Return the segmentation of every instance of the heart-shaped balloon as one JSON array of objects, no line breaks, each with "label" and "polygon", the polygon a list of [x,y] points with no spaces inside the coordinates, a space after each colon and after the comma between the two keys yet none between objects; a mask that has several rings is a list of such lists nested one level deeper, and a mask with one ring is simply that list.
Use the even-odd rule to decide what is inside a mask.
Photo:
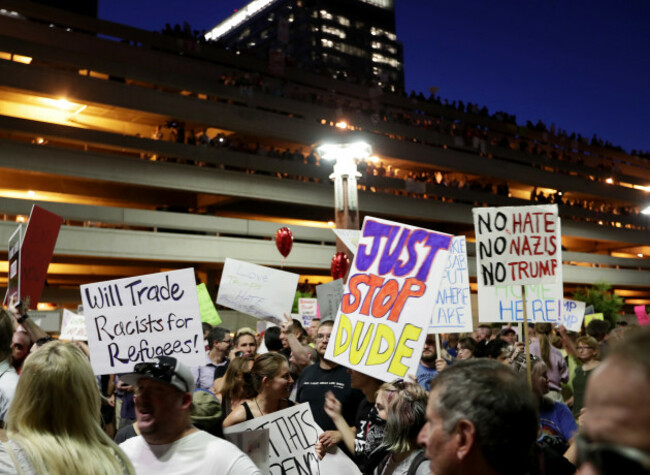
[{"label": "heart-shaped balloon", "polygon": [[334,279],[344,278],[347,272],[350,265],[350,261],[349,258],[345,252],[337,252],[333,257],[331,263],[331,274]]},{"label": "heart-shaped balloon", "polygon": [[282,227],[276,231],[275,238],[276,247],[284,258],[288,256],[291,251],[293,243],[293,236],[290,229],[286,227]]}]

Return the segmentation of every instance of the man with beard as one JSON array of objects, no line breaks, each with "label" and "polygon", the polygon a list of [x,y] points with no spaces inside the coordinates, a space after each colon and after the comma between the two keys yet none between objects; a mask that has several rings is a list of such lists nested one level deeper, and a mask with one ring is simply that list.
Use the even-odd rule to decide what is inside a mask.
[{"label": "man with beard", "polygon": [[436,353],[435,334],[429,334],[427,336],[416,375],[416,379],[419,385],[427,391],[430,391],[431,380],[437,376],[439,372],[447,366],[447,364],[444,359],[438,358]]}]

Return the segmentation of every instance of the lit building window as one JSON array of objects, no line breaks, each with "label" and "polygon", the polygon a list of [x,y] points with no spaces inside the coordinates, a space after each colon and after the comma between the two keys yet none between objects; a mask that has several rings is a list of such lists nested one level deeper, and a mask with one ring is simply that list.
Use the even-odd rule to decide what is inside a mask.
[{"label": "lit building window", "polygon": [[322,30],[323,32],[331,35],[336,36],[339,38],[344,39],[346,38],[346,33],[342,30],[338,28],[325,25],[323,25]]},{"label": "lit building window", "polygon": [[334,46],[334,42],[333,41],[328,39],[322,38],[321,41],[322,46],[324,47],[331,48]]},{"label": "lit building window", "polygon": [[350,26],[350,21],[348,18],[339,15],[337,18],[338,23],[344,26]]},{"label": "lit building window", "polygon": [[325,10],[320,10],[320,14],[321,18],[329,20],[331,20],[333,19],[333,15],[329,13]]},{"label": "lit building window", "polygon": [[394,68],[401,68],[401,63],[397,60],[393,58],[386,57],[382,55],[377,53],[373,53],[372,56],[372,61],[377,63],[386,64]]}]

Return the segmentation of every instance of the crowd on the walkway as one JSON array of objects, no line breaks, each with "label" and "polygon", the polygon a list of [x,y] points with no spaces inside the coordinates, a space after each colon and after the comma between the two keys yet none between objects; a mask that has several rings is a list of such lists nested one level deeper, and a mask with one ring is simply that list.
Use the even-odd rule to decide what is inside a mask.
[{"label": "crowd on the walkway", "polygon": [[[627,474],[650,473],[650,352],[650,327],[619,326],[611,331],[608,321],[592,320],[580,335],[548,323],[530,324],[527,332],[516,326],[482,324],[471,334],[444,334],[438,355],[435,335],[428,334],[416,374],[388,383],[325,359],[325,351],[332,337],[333,321],[314,319],[305,328],[300,321],[288,317],[281,326],[269,326],[262,335],[247,327],[234,331],[204,323],[205,364],[189,368],[170,355],[136,364],[133,373],[95,377],[90,366],[88,346],[83,342],[62,343],[47,335],[29,318],[13,307],[0,312],[0,416],[5,428],[0,446],[0,473],[44,474],[187,473],[261,473],[244,452],[222,438],[223,429],[306,402],[322,432],[313,450],[321,461],[335,450],[344,451],[364,474],[554,474],[574,473]],[[524,339],[528,338],[530,363],[526,362]]]}]

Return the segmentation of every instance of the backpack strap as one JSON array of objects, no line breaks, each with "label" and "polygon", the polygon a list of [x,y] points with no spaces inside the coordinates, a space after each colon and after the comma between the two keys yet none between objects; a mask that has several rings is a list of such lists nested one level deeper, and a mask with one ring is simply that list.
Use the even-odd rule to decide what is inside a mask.
[{"label": "backpack strap", "polygon": [[407,475],[415,475],[420,465],[424,462],[428,460],[425,454],[423,449],[417,450],[417,452],[413,460],[410,465],[408,470]]}]

